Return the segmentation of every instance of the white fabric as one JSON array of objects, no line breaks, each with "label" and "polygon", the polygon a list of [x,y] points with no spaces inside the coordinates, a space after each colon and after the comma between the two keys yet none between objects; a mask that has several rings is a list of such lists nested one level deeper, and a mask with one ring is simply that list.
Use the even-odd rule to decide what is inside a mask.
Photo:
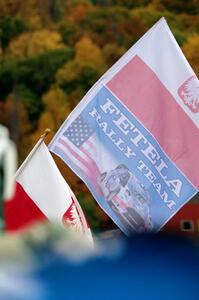
[{"label": "white fabric", "polygon": [[18,182],[22,185],[25,191],[28,195],[35,203],[51,222],[52,221],[61,222],[64,214],[72,203],[72,201],[68,187],[65,181],[57,167],[46,145],[42,142],[27,162],[22,170],[17,177],[16,180]]}]

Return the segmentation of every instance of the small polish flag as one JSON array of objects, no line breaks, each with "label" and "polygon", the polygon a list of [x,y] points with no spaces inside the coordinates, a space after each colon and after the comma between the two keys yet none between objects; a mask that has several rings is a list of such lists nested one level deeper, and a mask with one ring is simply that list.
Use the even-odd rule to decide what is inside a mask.
[{"label": "small polish flag", "polygon": [[83,212],[75,196],[61,174],[56,165],[48,149],[42,139],[40,139],[22,165],[16,173],[16,192],[14,197],[9,201],[5,201],[4,207],[5,229],[7,231],[17,231],[26,228],[34,222],[45,221],[55,222],[61,226],[73,228],[79,233],[92,241],[92,237],[91,232]]}]

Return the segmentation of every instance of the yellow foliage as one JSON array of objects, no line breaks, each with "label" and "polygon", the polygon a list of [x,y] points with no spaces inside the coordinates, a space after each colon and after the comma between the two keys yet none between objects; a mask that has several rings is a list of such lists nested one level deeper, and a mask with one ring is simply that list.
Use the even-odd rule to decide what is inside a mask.
[{"label": "yellow foliage", "polygon": [[76,88],[71,92],[69,98],[70,96],[70,106],[71,110],[74,109],[75,106],[79,103],[80,99],[82,99],[85,94],[85,90],[80,86],[79,86]]},{"label": "yellow foliage", "polygon": [[22,0],[14,0],[16,1],[10,0],[0,0],[0,17],[4,17],[8,15],[15,15],[17,14],[20,9],[21,11],[23,4],[22,6],[23,2]]},{"label": "yellow foliage", "polygon": [[32,135],[32,139],[33,143],[33,145],[36,141],[44,131],[47,127],[51,129],[51,133],[48,137],[53,136],[61,125],[68,115],[70,111],[69,106],[67,102],[67,97],[63,91],[57,87],[52,87],[43,97],[42,99],[45,106],[45,110],[42,114],[39,120],[38,127],[37,131]]},{"label": "yellow foliage", "polygon": [[80,39],[80,41],[75,45],[76,51],[76,61],[80,64],[89,66],[93,67],[94,65],[96,69],[100,69],[104,68],[105,63],[104,60],[102,53],[99,47],[92,42],[93,41],[86,37],[84,37]]},{"label": "yellow foliage", "polygon": [[32,143],[32,147],[34,146],[39,139],[40,137],[44,132],[46,128],[50,128],[51,132],[50,133],[46,138],[45,140],[47,143],[49,142],[51,137],[53,136],[56,131],[54,121],[53,123],[53,118],[50,112],[46,111],[44,111],[40,118],[38,125],[38,127],[37,131],[33,133],[31,137]]},{"label": "yellow foliage", "polygon": [[109,64],[107,65],[111,65],[113,64],[125,53],[126,49],[123,47],[119,47],[117,44],[113,43],[108,43],[104,46],[103,51],[103,53],[107,63]]},{"label": "yellow foliage", "polygon": [[[55,86],[54,86],[44,95],[42,99],[45,106],[45,110],[42,114],[39,120],[38,125],[37,131],[31,136],[32,144],[32,148],[40,137],[46,128],[50,128],[51,130],[50,134],[45,138],[45,143],[48,144],[70,112],[68,101],[66,94],[62,90]],[[65,165],[65,163],[55,156],[53,156],[62,174],[66,179],[69,184],[73,186],[78,187],[79,178]]]},{"label": "yellow foliage", "polygon": [[76,54],[75,59],[65,64],[62,68],[58,70],[56,77],[56,80],[59,85],[64,85],[62,84],[68,83],[76,79],[81,72],[81,70],[85,68],[85,67],[89,67],[95,69],[100,73],[104,72],[106,67],[103,55],[101,49],[96,45],[90,39],[86,37],[83,37],[75,46]]},{"label": "yellow foliage", "polygon": [[50,14],[50,4],[51,0],[30,0],[26,1],[22,0],[0,0],[0,17],[11,16],[16,16],[21,18],[25,21],[28,26],[29,29],[33,30],[37,30],[43,26],[50,25],[51,25],[52,22]]},{"label": "yellow foliage", "polygon": [[184,45],[183,47],[183,51],[187,59],[193,68],[198,77],[199,75],[199,59],[198,55],[199,51],[199,35],[193,35],[195,36],[191,36]]},{"label": "yellow foliage", "polygon": [[37,14],[35,14],[31,16],[30,15],[27,21],[28,27],[32,30],[34,31],[37,30],[41,29],[42,25],[41,24],[41,17]]},{"label": "yellow foliage", "polygon": [[12,40],[9,46],[7,54],[11,57],[17,58],[15,57],[22,58],[32,56],[43,53],[46,51],[54,50],[63,48],[65,47],[61,40],[61,37],[59,33],[55,31],[51,31],[46,29],[43,29],[43,30],[32,32],[25,33],[16,38]]},{"label": "yellow foliage", "polygon": [[61,86],[66,83],[68,83],[76,79],[79,73],[79,70],[78,65],[75,60],[71,61],[70,61],[63,66],[63,67],[59,69],[56,75],[56,79],[57,83]]},{"label": "yellow foliage", "polygon": [[67,116],[69,112],[69,107],[66,94],[59,88],[57,87],[52,87],[43,97],[43,101],[45,105],[46,109],[53,117],[54,123],[56,128],[57,127],[58,128],[65,119]]}]

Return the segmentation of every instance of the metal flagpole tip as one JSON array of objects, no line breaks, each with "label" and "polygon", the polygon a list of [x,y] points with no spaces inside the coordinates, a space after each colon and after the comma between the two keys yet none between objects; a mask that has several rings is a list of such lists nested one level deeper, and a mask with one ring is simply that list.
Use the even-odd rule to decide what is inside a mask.
[{"label": "metal flagpole tip", "polygon": [[42,137],[39,137],[44,139],[51,131],[51,129],[50,128],[46,128],[44,132],[41,136]]}]

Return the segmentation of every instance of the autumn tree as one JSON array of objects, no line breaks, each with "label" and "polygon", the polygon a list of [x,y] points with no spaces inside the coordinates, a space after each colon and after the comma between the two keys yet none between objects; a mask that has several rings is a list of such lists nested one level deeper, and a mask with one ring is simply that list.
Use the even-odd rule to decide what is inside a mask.
[{"label": "autumn tree", "polygon": [[8,48],[8,57],[23,58],[33,56],[49,51],[61,49],[65,49],[65,45],[62,42],[61,36],[58,32],[45,29],[42,30],[33,32],[29,32],[22,34],[18,37],[12,40]]},{"label": "autumn tree", "polygon": [[126,51],[127,50],[123,47],[119,46],[115,43],[108,43],[102,48],[103,55],[108,66],[110,66],[114,64]]},{"label": "autumn tree", "polygon": [[40,96],[48,90],[51,84],[53,84],[55,80],[55,75],[58,69],[60,68],[68,61],[73,57],[73,50],[70,48],[65,48],[63,49],[43,53],[43,54],[23,60],[19,64],[19,70],[18,81],[26,86]]},{"label": "autumn tree", "polygon": [[82,20],[88,13],[92,8],[91,1],[89,0],[65,0],[66,5],[66,9],[68,17],[69,20],[74,22],[76,23]]},{"label": "autumn tree", "polygon": [[63,17],[64,17],[66,8],[65,1],[66,0],[49,0],[49,12],[52,19],[53,20],[56,22],[60,21]]},{"label": "autumn tree", "polygon": [[151,5],[147,7],[140,7],[135,9],[131,11],[132,16],[137,17],[139,17],[146,26],[146,29],[148,29],[152,26],[163,16],[165,17],[176,39],[178,43],[179,43],[181,47],[186,40],[187,39],[186,26],[183,21],[183,18],[179,17],[178,17],[173,13],[166,10],[157,10],[155,5]]},{"label": "autumn tree", "polygon": [[117,6],[115,7],[109,7],[105,9],[100,7],[94,9],[81,21],[81,25],[94,42],[99,46],[102,47],[108,42],[111,43],[116,43],[121,46],[128,48],[143,34],[145,30],[145,26],[141,19],[135,15],[133,17],[129,9],[123,7]]},{"label": "autumn tree", "polygon": [[7,98],[3,103],[3,107],[1,104],[1,115],[0,113],[1,119],[3,124],[7,126],[10,132],[11,137],[17,145],[19,154],[19,160],[24,159],[27,154],[29,150],[30,142],[29,136],[30,130],[30,125],[28,117],[28,113],[23,102],[21,100],[17,90],[13,90],[13,91]]},{"label": "autumn tree", "polygon": [[77,23],[70,21],[67,20],[59,24],[58,30],[62,38],[62,41],[67,45],[73,45],[77,43],[80,38],[82,33]]},{"label": "autumn tree", "polygon": [[[35,132],[31,136],[32,148],[46,128],[50,128],[51,132],[44,141],[48,144],[51,139],[59,128],[70,112],[69,100],[66,94],[57,86],[55,85],[50,88],[50,90],[42,96],[42,103],[44,107],[44,110],[40,116],[37,128]],[[73,186],[77,186],[79,180],[69,168],[60,160],[55,157],[56,162],[61,172],[68,182]]]},{"label": "autumn tree", "polygon": [[57,73],[56,80],[59,86],[63,87],[68,94],[73,93],[77,89],[82,88],[85,93],[95,82],[104,71],[106,67],[102,52],[100,48],[96,45],[87,37],[83,37],[75,46],[75,55],[74,59],[65,64]]},{"label": "autumn tree", "polygon": [[152,0],[110,0],[110,4],[113,5],[125,6],[126,7],[130,9],[137,7],[144,6],[146,6],[152,2]]},{"label": "autumn tree", "polygon": [[187,1],[177,0],[161,0],[161,2],[167,10],[169,10],[177,13],[181,13],[198,14],[199,12],[199,5],[198,0],[191,0]]},{"label": "autumn tree", "polygon": [[27,29],[25,22],[21,19],[17,17],[7,16],[5,17],[0,19],[0,41],[3,49],[5,49],[8,45],[11,40],[12,39],[17,36],[19,35]]},{"label": "autumn tree", "polygon": [[49,91],[43,95],[42,99],[42,103],[45,109],[44,110],[40,117],[36,133],[34,133],[33,137],[38,137],[47,127],[51,128],[52,134],[53,135],[58,129],[69,113],[70,112],[68,99],[66,94],[58,87],[53,85]]},{"label": "autumn tree", "polygon": [[199,35],[192,35],[194,36],[190,36],[187,41],[184,45],[183,47],[183,51],[187,59],[191,65],[198,77],[199,75],[199,61],[198,57],[199,45]]},{"label": "autumn tree", "polygon": [[23,85],[18,85],[17,88],[18,98],[19,96],[20,101],[23,105],[25,108],[27,113],[28,119],[30,125],[29,127],[31,132],[32,132],[37,128],[38,120],[43,110],[43,104],[41,99],[40,96],[39,96],[30,89]]},{"label": "autumn tree", "polygon": [[23,2],[25,3],[24,1],[20,0],[0,0],[0,17],[2,18],[8,16],[14,16],[18,15],[19,11],[22,11],[23,9]]},{"label": "autumn tree", "polygon": [[57,50],[43,53],[37,56],[29,57],[28,58],[19,60],[15,59],[0,59],[0,99],[2,100],[6,98],[8,94],[12,92],[14,85],[22,85],[28,88],[34,93],[39,96],[46,92],[50,86],[54,81],[54,76],[57,70],[73,56],[73,50],[70,48],[65,48],[62,50]]}]

